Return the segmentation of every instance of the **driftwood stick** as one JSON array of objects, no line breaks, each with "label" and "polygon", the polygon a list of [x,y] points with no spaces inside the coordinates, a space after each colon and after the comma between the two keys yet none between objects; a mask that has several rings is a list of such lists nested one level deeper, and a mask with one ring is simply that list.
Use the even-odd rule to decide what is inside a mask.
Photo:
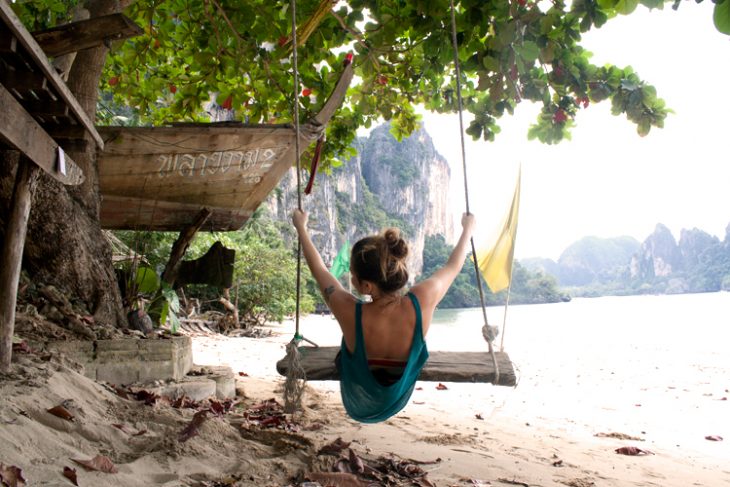
[{"label": "driftwood stick", "polygon": [[19,277],[21,269],[22,259],[32,198],[37,179],[38,167],[24,156],[21,156],[17,172],[3,248],[0,257],[0,372],[9,372],[12,355],[12,344]]},{"label": "driftwood stick", "polygon": [[179,265],[193,238],[203,225],[212,212],[207,208],[202,208],[197,215],[193,222],[181,231],[179,236],[172,247],[171,254],[162,275],[162,280],[173,285],[177,276]]},{"label": "driftwood stick", "polygon": [[221,297],[219,300],[226,310],[232,314],[235,323],[239,323],[239,316],[238,309],[230,300],[225,297]]}]

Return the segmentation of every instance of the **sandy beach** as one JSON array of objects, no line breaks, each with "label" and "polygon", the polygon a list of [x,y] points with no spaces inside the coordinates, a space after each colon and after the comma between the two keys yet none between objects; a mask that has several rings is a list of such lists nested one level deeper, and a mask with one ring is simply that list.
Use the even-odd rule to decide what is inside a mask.
[{"label": "sandy beach", "polygon": [[[439,390],[436,383],[420,382],[409,405],[395,417],[378,425],[363,425],[350,420],[341,407],[337,382],[309,382],[302,412],[290,417],[273,414],[277,427],[264,427],[251,411],[261,411],[263,401],[273,398],[280,402],[283,379],[276,374],[275,365],[291,335],[291,323],[271,325],[272,336],[261,338],[233,338],[199,332],[193,335],[194,360],[197,365],[229,365],[236,372],[238,404],[218,415],[214,404],[194,408],[176,407],[168,401],[146,402],[120,396],[112,387],[86,379],[63,357],[39,358],[21,353],[11,375],[0,382],[0,474],[8,477],[8,466],[18,466],[27,482],[6,485],[73,486],[63,468],[74,468],[78,486],[189,486],[288,485],[305,478],[326,485],[368,485],[352,473],[324,474],[338,464],[357,465],[357,458],[371,466],[387,460],[414,475],[411,479],[393,474],[374,485],[505,486],[666,486],[730,486],[730,442],[727,419],[728,411],[727,390],[708,390],[708,384],[718,383],[708,370],[701,380],[680,390],[647,384],[644,397],[626,397],[606,377],[586,369],[577,381],[572,370],[523,375],[517,388],[449,383]],[[686,432],[681,427],[663,423],[655,412],[667,407],[670,396],[683,395],[685,407],[703,408],[714,430]],[[72,460],[90,460],[99,454],[112,460],[117,473],[91,472]],[[330,317],[307,317],[307,328],[315,338],[332,336]],[[189,438],[182,439],[200,408],[208,409],[207,418]],[[73,422],[50,414],[46,410],[61,403],[74,415]],[[604,384],[604,397],[595,397],[596,387],[577,389],[565,385],[575,383]],[[636,447],[648,453],[632,457],[615,452],[621,447]],[[350,446],[327,455],[327,446],[339,439]],[[710,435],[724,436],[724,442],[704,439]],[[530,364],[517,354],[516,364]]]}]

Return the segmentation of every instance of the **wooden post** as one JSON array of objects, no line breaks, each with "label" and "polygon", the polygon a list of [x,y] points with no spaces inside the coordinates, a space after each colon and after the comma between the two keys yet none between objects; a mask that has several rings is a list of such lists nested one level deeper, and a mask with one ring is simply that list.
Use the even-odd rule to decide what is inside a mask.
[{"label": "wooden post", "polygon": [[21,156],[17,171],[16,180],[10,207],[10,213],[5,234],[5,239],[0,260],[0,372],[8,372],[11,364],[15,314],[18,287],[30,208],[38,172],[38,167],[24,156]]},{"label": "wooden post", "polygon": [[203,225],[212,212],[207,208],[202,208],[196,217],[194,222],[181,231],[177,239],[174,243],[171,250],[171,254],[163,272],[161,278],[170,285],[174,284],[177,274],[179,268],[179,264],[190,244],[193,238]]}]

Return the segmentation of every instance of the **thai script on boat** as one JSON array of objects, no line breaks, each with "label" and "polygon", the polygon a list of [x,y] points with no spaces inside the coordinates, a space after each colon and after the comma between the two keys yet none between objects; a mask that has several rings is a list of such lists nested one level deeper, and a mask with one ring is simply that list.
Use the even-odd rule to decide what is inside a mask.
[{"label": "thai script on boat", "polygon": [[256,184],[261,181],[262,176],[285,151],[289,146],[274,147],[227,151],[167,154],[158,156],[159,169],[158,174],[159,178],[180,177],[205,177],[215,175],[229,174],[233,177],[240,176],[247,183]]}]

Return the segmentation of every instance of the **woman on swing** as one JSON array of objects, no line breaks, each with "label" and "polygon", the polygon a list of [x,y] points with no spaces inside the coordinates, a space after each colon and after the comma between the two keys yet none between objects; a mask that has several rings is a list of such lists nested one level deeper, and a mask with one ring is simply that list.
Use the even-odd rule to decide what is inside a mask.
[{"label": "woman on swing", "polygon": [[475,223],[474,215],[465,213],[462,217],[462,233],[446,264],[427,279],[415,285],[404,295],[403,290],[409,277],[405,262],[409,251],[407,244],[396,227],[387,229],[380,234],[363,238],[353,245],[350,262],[352,284],[359,294],[371,296],[370,302],[362,302],[345,289],[329,272],[307,231],[308,214],[301,210],[294,210],[293,222],[299,236],[304,256],[329,308],[340,325],[343,335],[341,350],[337,358],[343,404],[349,415],[356,420],[369,423],[384,421],[402,409],[408,402],[420,372],[428,357],[425,340],[435,309],[462,268],[467,248]]}]

